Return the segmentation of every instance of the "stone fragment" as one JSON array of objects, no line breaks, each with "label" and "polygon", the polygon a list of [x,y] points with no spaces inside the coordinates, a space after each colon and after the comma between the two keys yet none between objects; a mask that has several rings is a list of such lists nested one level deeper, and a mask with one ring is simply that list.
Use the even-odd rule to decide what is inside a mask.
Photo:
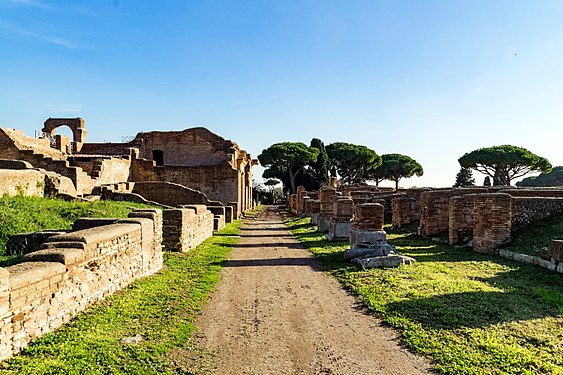
[{"label": "stone fragment", "polygon": [[559,262],[563,262],[563,240],[552,240],[549,245],[547,250],[550,257],[554,259]]},{"label": "stone fragment", "polygon": [[384,268],[397,267],[403,264],[408,265],[412,264],[415,260],[412,258],[400,255],[390,255],[386,256],[381,256],[370,258],[355,258],[352,262],[364,268]]}]

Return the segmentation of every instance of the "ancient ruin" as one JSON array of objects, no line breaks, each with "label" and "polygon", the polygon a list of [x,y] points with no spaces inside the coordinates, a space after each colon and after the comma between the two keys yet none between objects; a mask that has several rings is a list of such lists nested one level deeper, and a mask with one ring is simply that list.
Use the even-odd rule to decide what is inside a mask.
[{"label": "ancient ruin", "polygon": [[[193,128],[180,131],[159,131],[138,133],[129,143],[87,143],[84,118],[50,118],[45,121],[43,129],[44,138],[31,138],[16,129],[0,128],[0,189],[0,194],[47,195],[64,195],[74,197],[84,197],[99,196],[103,190],[107,197],[112,191],[119,193],[121,199],[126,199],[125,194],[139,194],[149,200],[175,206],[177,201],[173,197],[183,197],[179,204],[208,204],[203,202],[232,207],[234,217],[238,217],[253,206],[252,195],[252,167],[258,162],[234,142],[223,138],[202,127]],[[72,130],[73,140],[55,133],[60,126],[67,126]],[[166,186],[167,194],[162,194],[163,185],[153,184],[135,187],[136,183],[157,182],[175,184]],[[192,196],[198,195],[206,197],[190,202],[186,188],[196,192]]]}]

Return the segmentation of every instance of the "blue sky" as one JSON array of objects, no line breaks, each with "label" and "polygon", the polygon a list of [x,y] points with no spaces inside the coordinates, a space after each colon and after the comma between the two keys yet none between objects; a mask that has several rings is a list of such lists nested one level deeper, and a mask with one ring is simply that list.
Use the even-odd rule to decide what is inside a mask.
[{"label": "blue sky", "polygon": [[563,1],[425,0],[354,1],[350,0],[161,1],[127,0],[82,1],[0,0],[0,126],[18,128],[33,136],[47,117],[85,117],[89,141],[119,141],[140,131],[179,130],[199,125],[235,142],[255,156],[271,144],[284,141],[309,142],[314,136],[328,143],[341,141],[365,145],[380,153],[404,153],[418,160],[425,168],[425,176],[402,181],[401,186],[450,186],[459,170],[458,157],[477,148],[503,144],[519,145],[549,159],[553,165],[563,165]]}]

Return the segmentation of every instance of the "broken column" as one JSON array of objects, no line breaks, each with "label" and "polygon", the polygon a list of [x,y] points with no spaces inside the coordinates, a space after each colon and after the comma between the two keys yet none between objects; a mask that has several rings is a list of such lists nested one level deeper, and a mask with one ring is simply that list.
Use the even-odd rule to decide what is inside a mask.
[{"label": "broken column", "polygon": [[318,217],[317,224],[319,232],[327,232],[329,224],[333,214],[334,209],[334,205],[336,198],[337,193],[336,189],[328,188],[322,188],[320,192],[320,213]]},{"label": "broken column", "polygon": [[307,194],[304,187],[303,186],[299,186],[297,187],[296,198],[296,213],[297,215],[301,215],[304,211],[304,198]]},{"label": "broken column", "polygon": [[386,233],[383,229],[384,221],[384,206],[378,203],[367,203],[355,206],[355,216],[352,225],[350,240],[351,248],[345,251],[344,257],[363,268],[390,267],[396,267],[402,264],[411,264],[415,259],[400,255],[393,246],[389,245],[386,240]]},{"label": "broken column", "polygon": [[320,212],[320,200],[316,199],[310,199],[306,201],[305,205],[306,213],[311,219],[311,224],[313,225],[317,225],[318,223],[318,219]]},{"label": "broken column", "polygon": [[348,196],[341,196],[336,198],[336,200],[332,217],[329,223],[328,232],[326,236],[329,241],[348,240],[352,229],[352,222],[354,215],[354,203],[352,198]]}]

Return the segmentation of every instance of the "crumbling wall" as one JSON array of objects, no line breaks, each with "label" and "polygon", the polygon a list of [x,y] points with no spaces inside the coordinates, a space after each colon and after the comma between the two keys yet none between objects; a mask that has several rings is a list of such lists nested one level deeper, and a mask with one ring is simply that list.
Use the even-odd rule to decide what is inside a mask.
[{"label": "crumbling wall", "polygon": [[420,197],[421,211],[419,233],[424,237],[440,234],[448,231],[449,219],[449,200],[451,196],[479,193],[487,193],[487,188],[455,188],[453,189],[440,189],[421,192]]},{"label": "crumbling wall", "polygon": [[448,227],[449,243],[451,245],[469,241],[472,237],[473,233],[473,215],[475,194],[468,194],[464,195],[450,197],[449,202],[449,218],[448,216],[449,223]]},{"label": "crumbling wall", "polygon": [[515,231],[555,215],[563,215],[563,195],[561,198],[551,197],[513,197],[512,204],[512,230]]},{"label": "crumbling wall", "polygon": [[93,303],[125,287],[137,278],[149,275],[159,270],[162,266],[162,252],[159,240],[162,238],[162,227],[158,226],[159,211],[153,210],[151,218],[140,217],[126,219],[125,222],[102,226],[51,237],[43,244],[43,249],[26,255],[23,263],[0,269],[0,314],[2,327],[0,331],[0,359],[4,359],[18,352],[36,337],[55,330]]},{"label": "crumbling wall", "polygon": [[179,184],[168,182],[158,182],[136,182],[133,187],[132,193],[138,194],[148,200],[160,203],[169,206],[175,207],[181,205],[191,204],[212,205],[220,205],[220,202],[210,200],[205,194],[200,191],[195,190]]},{"label": "crumbling wall", "polygon": [[4,195],[13,196],[17,195],[28,196],[36,196],[43,197],[44,195],[45,175],[39,171],[31,169],[14,170],[12,169],[0,169],[0,196]]},{"label": "crumbling wall", "polygon": [[503,193],[488,193],[484,194],[476,194],[473,198],[474,202],[473,217],[473,249],[478,252],[485,253],[490,253],[494,252],[496,248],[505,243],[509,242],[511,237],[512,206],[512,198],[509,194]]},{"label": "crumbling wall", "polygon": [[185,252],[190,250],[198,245],[213,234],[214,224],[214,215],[202,205],[192,205],[181,208],[165,210],[163,212],[163,229],[164,237],[163,244],[166,251],[177,252]]},{"label": "crumbling wall", "polygon": [[0,128],[0,150],[2,150],[2,158],[9,159],[22,159],[22,154],[28,152],[31,156],[35,153],[44,156],[52,158],[54,160],[65,160],[67,155],[53,148],[51,148],[49,139],[43,138],[35,138],[27,136],[22,131],[8,128]]}]

